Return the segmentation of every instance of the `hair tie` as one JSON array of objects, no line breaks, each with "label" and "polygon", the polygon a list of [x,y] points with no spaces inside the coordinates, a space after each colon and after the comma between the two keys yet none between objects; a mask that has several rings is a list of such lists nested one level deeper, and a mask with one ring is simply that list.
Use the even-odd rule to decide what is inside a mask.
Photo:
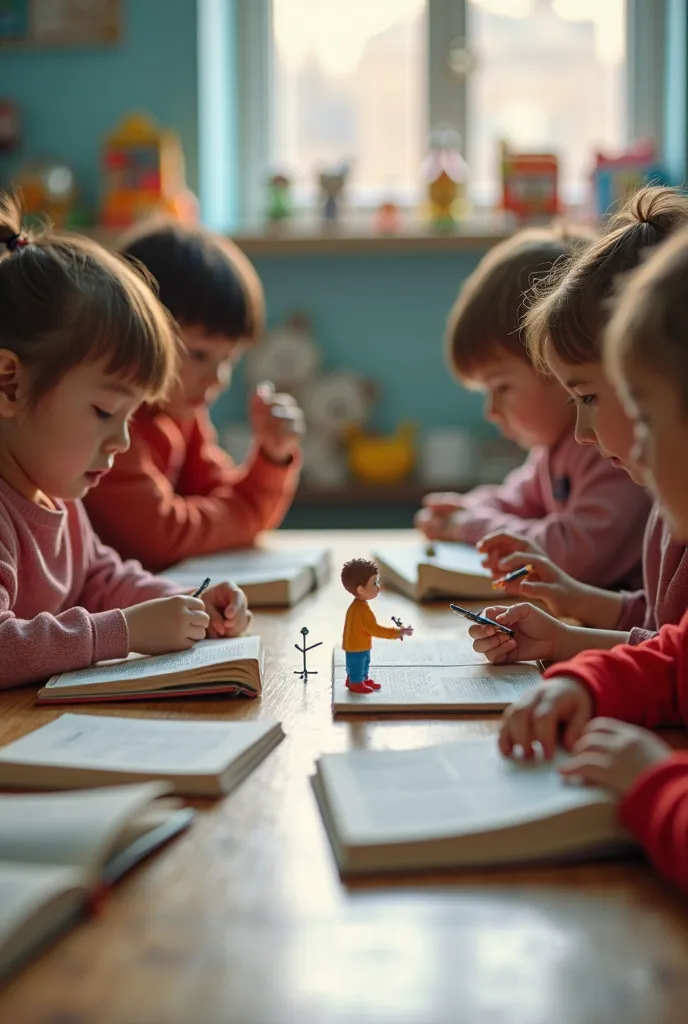
[{"label": "hair tie", "polygon": [[20,233],[16,233],[5,240],[6,248],[11,252],[15,252],[21,248],[30,244],[27,237]]}]

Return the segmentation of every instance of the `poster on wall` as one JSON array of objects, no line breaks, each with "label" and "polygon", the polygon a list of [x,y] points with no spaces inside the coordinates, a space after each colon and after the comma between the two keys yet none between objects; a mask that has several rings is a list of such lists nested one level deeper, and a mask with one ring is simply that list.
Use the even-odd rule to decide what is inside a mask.
[{"label": "poster on wall", "polygon": [[120,39],[121,29],[120,0],[0,0],[0,48],[66,46],[112,45]]}]

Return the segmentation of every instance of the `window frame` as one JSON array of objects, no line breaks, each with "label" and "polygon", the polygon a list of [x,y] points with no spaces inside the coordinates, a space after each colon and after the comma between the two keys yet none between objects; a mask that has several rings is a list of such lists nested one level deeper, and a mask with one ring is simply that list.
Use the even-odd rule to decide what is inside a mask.
[{"label": "window frame", "polygon": [[[264,209],[265,183],[262,178],[269,163],[272,122],[271,96],[272,92],[272,0],[235,0],[237,52],[236,71],[238,165],[235,169],[237,185],[237,204],[242,222],[257,223]],[[666,28],[666,0],[627,0],[627,74],[625,140],[628,145],[638,138],[652,138],[661,153],[665,148],[664,123]],[[464,157],[470,117],[467,77],[455,74],[450,65],[452,49],[466,47],[470,55],[470,41],[467,37],[467,0],[427,0],[428,6],[428,126],[448,122],[455,126],[461,137]]]}]

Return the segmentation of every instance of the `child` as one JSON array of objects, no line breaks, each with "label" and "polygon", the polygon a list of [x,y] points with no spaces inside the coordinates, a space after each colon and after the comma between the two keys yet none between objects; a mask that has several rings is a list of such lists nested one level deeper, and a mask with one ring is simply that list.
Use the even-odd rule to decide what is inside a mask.
[{"label": "child", "polygon": [[[589,651],[546,671],[546,680],[505,711],[499,741],[501,751],[509,757],[518,745],[526,758],[533,755],[533,742],[540,742],[544,757],[552,757],[559,730],[573,757],[560,769],[566,778],[576,777],[613,790],[620,798],[620,820],[636,835],[659,870],[684,889],[688,889],[688,752],[674,753],[660,737],[636,726],[688,725],[688,611],[677,625],[662,626],[657,637],[635,646],[621,645],[610,651]],[[684,545],[688,540],[688,477],[684,471],[688,437],[688,291],[688,234],[684,231],[658,250],[627,282],[609,326],[605,346],[605,359],[634,423],[636,446],[634,454],[647,482],[659,502],[673,538]]]},{"label": "child", "polygon": [[599,586],[640,583],[640,543],[650,505],[645,493],[593,449],[577,446],[573,434],[574,414],[559,382],[534,370],[526,350],[522,321],[527,294],[536,281],[545,279],[555,267],[566,266],[576,251],[586,248],[584,238],[566,238],[553,229],[523,231],[491,250],[465,284],[450,317],[446,350],[452,371],[463,384],[486,393],[485,416],[507,436],[531,451],[523,466],[511,473],[501,486],[481,486],[464,495],[428,495],[414,522],[429,537],[474,543],[495,530],[517,532],[536,542],[555,562],[578,579]]},{"label": "child", "polygon": [[141,407],[131,426],[131,448],[117,457],[112,473],[87,496],[86,506],[97,533],[124,556],[137,558],[149,569],[157,572],[183,559],[252,544],[261,531],[279,525],[292,500],[299,476],[303,415],[290,395],[274,395],[270,385],[262,385],[251,399],[250,412],[255,444],[246,462],[238,468],[217,444],[208,409],[229,385],[233,369],[247,346],[259,339],[263,326],[263,296],[260,282],[251,264],[232,243],[199,229],[164,223],[140,228],[122,242],[124,253],[143,264],[158,282],[160,298],[177,322],[184,343],[179,378],[166,401],[155,407]]},{"label": "child", "polygon": [[[631,459],[632,425],[604,371],[602,363],[602,335],[613,290],[620,275],[636,266],[645,252],[688,221],[688,197],[671,189],[649,188],[641,189],[611,221],[603,237],[578,258],[558,282],[531,309],[525,321],[535,365],[546,364],[570,393],[577,410],[576,436],[581,444],[596,447],[602,455],[624,468],[634,480],[641,481],[640,472]],[[524,583],[516,589],[523,596],[548,601],[554,614],[576,618],[595,629],[569,627],[530,605],[488,609],[516,630],[514,639],[490,629],[474,629],[475,648],[493,661],[513,661],[535,657],[560,661],[590,647],[611,647],[619,643],[637,644],[651,637],[662,624],[678,622],[688,605],[688,552],[685,545],[674,541],[658,507],[654,507],[647,524],[644,546],[644,590],[634,593],[614,593],[579,584],[538,554],[531,554],[520,538],[496,535],[480,543],[488,555],[488,564],[508,569],[529,560],[541,581]]]},{"label": "child", "polygon": [[248,622],[244,593],[225,583],[209,588],[201,601],[142,570],[138,563],[126,562],[96,539],[80,500],[110,468],[115,455],[128,449],[128,420],[144,398],[162,398],[175,373],[177,352],[173,329],[145,280],[123,261],[83,238],[42,234],[34,238],[21,232],[19,207],[11,197],[0,195],[0,542],[0,686],[4,688],[40,681],[55,673],[81,668],[101,660],[124,658],[131,652],[158,654],[185,649],[207,634],[216,637],[240,632]]},{"label": "child", "polygon": [[347,611],[343,634],[342,647],[345,652],[347,674],[346,685],[349,690],[359,693],[368,693],[380,689],[381,685],[368,677],[373,637],[397,639],[412,635],[412,627],[381,627],[367,603],[379,595],[379,569],[376,563],[365,559],[354,559],[344,564],[341,573],[341,581],[344,587],[354,598]]}]

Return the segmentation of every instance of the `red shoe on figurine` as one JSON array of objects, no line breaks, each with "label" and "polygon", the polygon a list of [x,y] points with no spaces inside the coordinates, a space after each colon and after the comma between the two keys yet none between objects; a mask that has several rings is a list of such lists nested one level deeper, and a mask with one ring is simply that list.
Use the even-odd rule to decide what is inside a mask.
[{"label": "red shoe on figurine", "polygon": [[380,690],[382,685],[369,678],[365,680],[365,685],[372,690]]},{"label": "red shoe on figurine", "polygon": [[345,685],[351,692],[362,693],[370,693],[373,691],[374,687],[369,686],[367,682],[356,683],[352,683],[348,677],[346,678]]}]

